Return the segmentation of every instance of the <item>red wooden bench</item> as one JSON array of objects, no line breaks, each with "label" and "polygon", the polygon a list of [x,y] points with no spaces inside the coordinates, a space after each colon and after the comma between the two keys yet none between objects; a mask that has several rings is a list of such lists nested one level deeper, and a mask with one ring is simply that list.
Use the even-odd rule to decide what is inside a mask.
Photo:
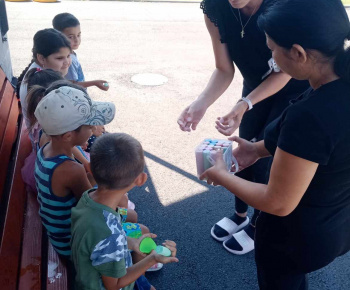
[{"label": "red wooden bench", "polygon": [[[31,153],[31,145],[22,116],[19,101],[11,84],[7,79],[4,73],[0,68],[0,284],[0,289],[5,290],[21,289],[25,290],[32,289],[68,289],[66,269],[61,262],[48,241],[47,236],[43,229],[38,212],[38,204],[35,193],[27,191],[21,176],[21,168],[23,167],[25,158]],[[53,277],[55,281],[48,279],[48,264],[57,264],[56,272],[61,274],[60,278]]]}]

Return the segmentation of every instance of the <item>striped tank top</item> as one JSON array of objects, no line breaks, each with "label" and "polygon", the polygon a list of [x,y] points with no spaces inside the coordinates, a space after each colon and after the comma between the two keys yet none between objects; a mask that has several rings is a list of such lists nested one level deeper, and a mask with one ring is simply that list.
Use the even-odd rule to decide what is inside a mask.
[{"label": "striped tank top", "polygon": [[41,216],[42,222],[47,231],[48,236],[55,250],[60,254],[66,256],[70,256],[71,252],[70,244],[71,236],[71,210],[78,202],[72,193],[64,197],[57,197],[52,191],[51,182],[54,171],[59,165],[66,161],[77,162],[65,155],[60,155],[50,158],[44,158],[43,151],[47,144],[38,151],[35,167],[35,175],[36,185],[38,192],[38,201],[40,206],[39,215]]}]

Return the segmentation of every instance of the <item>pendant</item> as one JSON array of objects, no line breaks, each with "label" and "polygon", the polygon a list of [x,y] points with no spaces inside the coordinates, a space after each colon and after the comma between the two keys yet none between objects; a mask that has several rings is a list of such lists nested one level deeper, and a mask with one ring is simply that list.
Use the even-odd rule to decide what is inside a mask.
[{"label": "pendant", "polygon": [[241,34],[241,38],[244,38],[244,33],[245,35],[244,29],[242,29]]}]

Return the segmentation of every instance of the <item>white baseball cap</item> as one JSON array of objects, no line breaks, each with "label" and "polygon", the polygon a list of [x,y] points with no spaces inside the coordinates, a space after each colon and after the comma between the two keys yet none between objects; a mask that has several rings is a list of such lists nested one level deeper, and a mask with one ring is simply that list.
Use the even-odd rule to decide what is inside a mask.
[{"label": "white baseball cap", "polygon": [[95,102],[84,92],[78,89],[67,86],[63,86],[52,91],[43,98],[39,103],[34,114],[45,133],[52,136],[59,135],[72,131],[83,125],[105,125],[109,123],[114,119],[115,113],[115,104],[108,102]]}]

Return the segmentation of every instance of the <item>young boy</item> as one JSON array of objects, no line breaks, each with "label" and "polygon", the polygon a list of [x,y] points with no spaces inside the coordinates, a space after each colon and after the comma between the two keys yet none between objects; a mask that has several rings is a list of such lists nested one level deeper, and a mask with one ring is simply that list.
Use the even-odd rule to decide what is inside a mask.
[{"label": "young boy", "polygon": [[83,89],[66,81],[62,81],[62,86],[56,87],[47,93],[35,108],[35,117],[45,133],[52,139],[38,151],[35,167],[35,176],[38,193],[38,199],[40,206],[39,214],[46,229],[50,240],[56,251],[65,258],[70,258],[71,220],[71,210],[84,191],[91,188],[93,178],[89,179],[84,167],[74,159],[72,151],[75,146],[85,143],[92,134],[93,125],[104,125],[109,123],[113,120],[115,113],[115,107],[113,103],[92,101]]},{"label": "young boy", "polygon": [[126,192],[137,186],[141,186],[147,181],[147,176],[144,172],[144,156],[141,144],[131,136],[122,133],[114,134],[110,133],[99,137],[94,144],[91,151],[91,171],[98,185],[98,189],[92,189],[85,192],[76,207],[72,211],[72,256],[74,264],[77,270],[76,285],[78,289],[134,289],[134,283],[142,285],[143,289],[155,289],[146,282],[142,274],[155,263],[165,263],[177,262],[176,253],[176,243],[167,240],[163,245],[169,248],[172,253],[171,257],[161,256],[154,251],[133,266],[129,250],[140,253],[139,248],[141,240],[147,236],[157,237],[153,234],[147,234],[138,239],[127,238],[121,226],[121,217],[115,210],[120,200]]},{"label": "young boy", "polygon": [[68,74],[65,77],[65,78],[86,88],[88,87],[95,86],[102,90],[106,91],[109,89],[109,85],[107,81],[101,80],[86,81],[83,73],[82,68],[75,52],[79,48],[81,41],[81,36],[80,23],[78,19],[73,15],[69,13],[62,13],[55,16],[52,22],[54,29],[58,30],[67,36],[71,43],[71,47],[73,51],[71,55],[71,60],[72,62],[69,68]]}]

